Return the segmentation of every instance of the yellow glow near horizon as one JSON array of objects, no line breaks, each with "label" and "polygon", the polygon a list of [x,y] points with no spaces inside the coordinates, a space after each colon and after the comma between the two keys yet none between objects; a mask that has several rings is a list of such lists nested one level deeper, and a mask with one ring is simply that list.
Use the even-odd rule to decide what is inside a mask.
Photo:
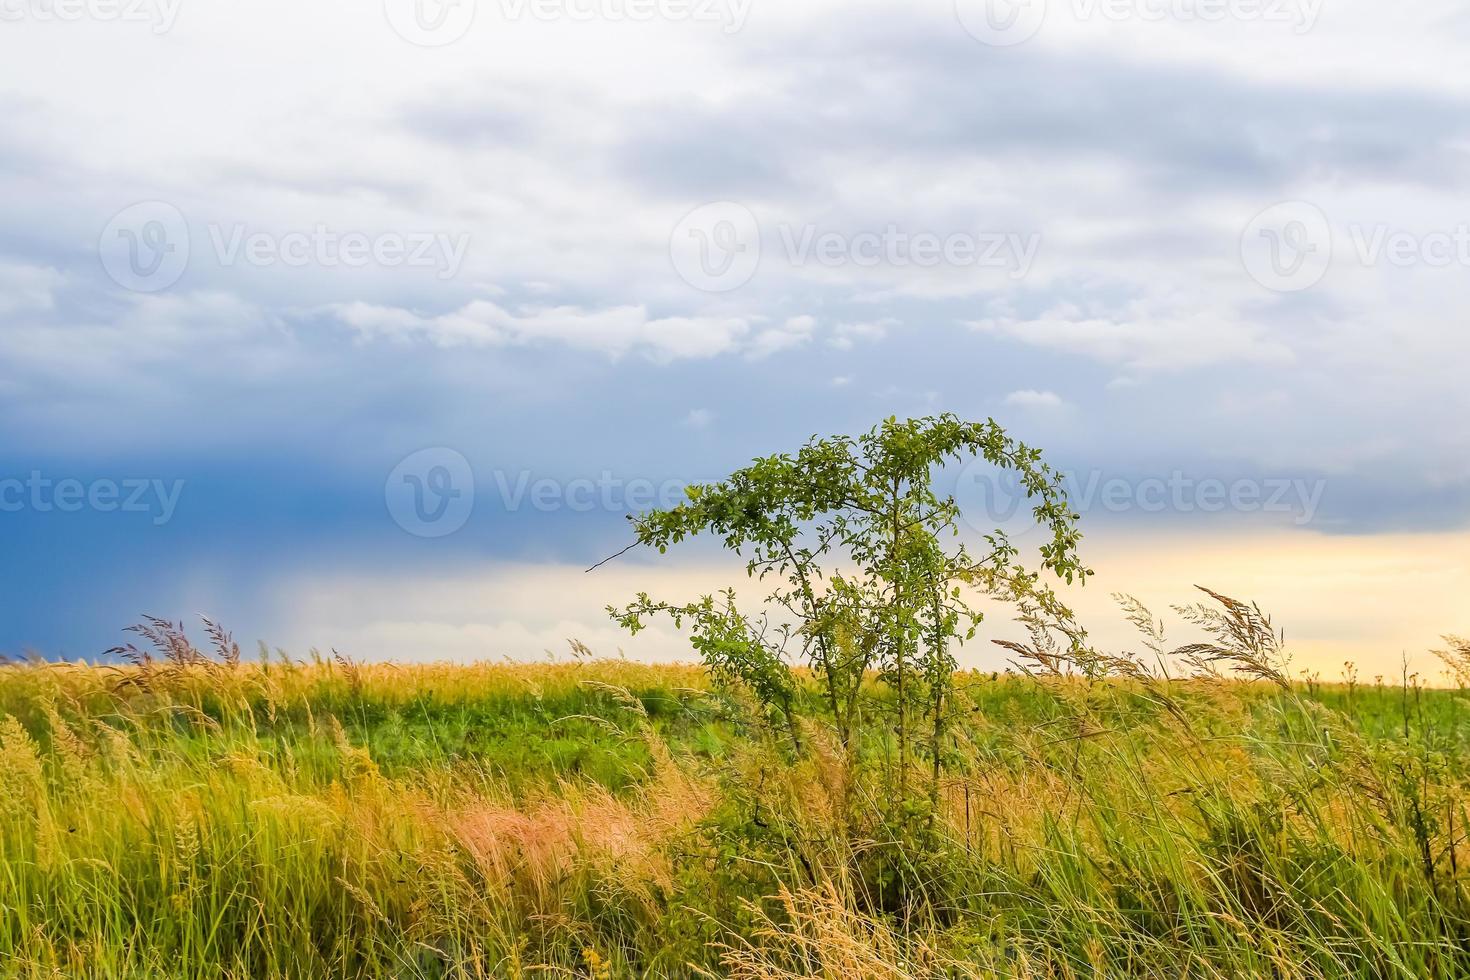
[{"label": "yellow glow near horizon", "polygon": [[[1164,620],[1171,645],[1194,638],[1169,607],[1205,598],[1191,587],[1198,584],[1260,605],[1285,632],[1295,674],[1316,670],[1327,680],[1339,679],[1345,661],[1355,661],[1362,681],[1399,676],[1403,655],[1427,683],[1441,683],[1441,666],[1431,653],[1445,633],[1470,634],[1470,533],[1328,536],[1300,531],[1143,532],[1115,529],[1090,531],[1083,543],[1083,557],[1098,572],[1087,587],[1066,589],[1064,594],[1101,649],[1137,648],[1136,637],[1110,596],[1114,592],[1132,593]],[[602,610],[643,590],[674,600],[731,585],[753,605],[760,587],[745,581],[740,560],[691,562],[673,555],[662,563],[617,562],[588,575],[579,567],[556,564],[499,564],[459,570],[436,579],[352,574],[289,583],[280,595],[291,620],[275,638],[297,647],[338,648],[369,659],[543,659],[547,650],[564,653],[568,637],[584,640],[599,654],[663,661],[694,658],[686,640],[662,626],[631,638],[614,627]],[[961,665],[986,669],[1003,668],[1006,656],[987,639],[1016,635],[1016,627],[993,615],[976,640],[960,652]]]},{"label": "yellow glow near horizon", "polygon": [[1190,587],[1198,583],[1240,599],[1257,602],[1285,632],[1294,672],[1319,671],[1325,680],[1340,678],[1346,660],[1356,663],[1361,679],[1371,682],[1375,674],[1398,677],[1404,655],[1427,683],[1441,683],[1441,665],[1431,653],[1444,633],[1470,633],[1470,533],[1332,536],[1296,531],[1197,534],[1139,533],[1113,530],[1089,534],[1084,543],[1086,560],[1098,572],[1085,590],[1071,590],[1072,604],[1102,646],[1115,648],[1130,643],[1130,627],[1111,609],[1110,592],[1130,592],[1169,622],[1178,623],[1168,606],[1206,598]]}]

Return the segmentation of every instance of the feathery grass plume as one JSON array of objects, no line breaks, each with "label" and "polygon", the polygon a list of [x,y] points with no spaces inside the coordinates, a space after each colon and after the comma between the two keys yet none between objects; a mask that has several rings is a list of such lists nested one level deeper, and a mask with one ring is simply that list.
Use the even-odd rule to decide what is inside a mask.
[{"label": "feathery grass plume", "polygon": [[1442,637],[1446,647],[1441,649],[1430,651],[1443,662],[1453,682],[1462,690],[1470,686],[1470,639],[1448,634]]},{"label": "feathery grass plume", "polygon": [[363,677],[361,669],[352,659],[333,648],[332,653],[332,660],[348,679],[349,685],[354,696],[360,696],[363,685]]},{"label": "feathery grass plume", "polygon": [[58,785],[68,791],[78,788],[88,777],[93,751],[59,713],[53,700],[47,700],[40,705],[46,720],[49,739],[50,755],[56,760]]},{"label": "feathery grass plume", "polygon": [[33,811],[43,796],[45,788],[44,771],[39,746],[18,719],[6,714],[0,722],[0,797],[6,804],[5,808],[19,815]]},{"label": "feathery grass plume", "polygon": [[[851,903],[830,883],[793,892],[783,886],[777,895],[780,917],[758,903],[749,904],[754,926],[750,937],[720,946],[724,975],[736,980],[840,980],[861,977],[867,980],[955,980],[993,975],[976,963],[945,955],[922,936],[903,936],[881,921],[875,921],[854,910]],[[716,974],[706,971],[702,975],[712,977]]]},{"label": "feathery grass plume", "polygon": [[216,655],[223,664],[232,668],[239,664],[241,656],[240,648],[234,641],[230,633],[215,621],[207,617],[200,616]]},{"label": "feathery grass plume", "polygon": [[1210,641],[1188,644],[1175,650],[1172,654],[1204,676],[1218,673],[1218,665],[1223,664],[1239,675],[1273,683],[1286,690],[1290,688],[1286,673],[1288,661],[1284,651],[1284,631],[1278,633],[1258,604],[1240,601],[1202,586],[1195,586],[1223,608],[1217,609],[1202,603],[1174,607],[1185,620],[1202,628],[1212,637]]}]

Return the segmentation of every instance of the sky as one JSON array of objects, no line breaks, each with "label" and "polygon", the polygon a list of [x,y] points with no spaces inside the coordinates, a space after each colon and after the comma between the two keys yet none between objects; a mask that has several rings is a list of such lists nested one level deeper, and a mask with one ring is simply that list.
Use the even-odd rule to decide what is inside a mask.
[{"label": "sky", "polygon": [[[1470,338],[1465,311],[1470,272],[1470,3],[1432,0],[1388,8],[1372,0],[480,0],[0,0],[0,652],[95,658],[141,615],[220,618],[244,641],[394,659],[537,659],[579,637],[601,653],[661,659],[693,656],[673,632],[621,636],[602,610],[642,589],[677,599],[743,579],[743,565],[708,542],[583,570],[630,542],[625,515],[678,501],[682,488],[821,434],[862,432],[887,415],[993,417],[1066,474],[1096,579],[1072,599],[1100,639],[1127,644],[1110,592],[1132,592],[1158,612],[1194,600],[1194,584],[1261,601],[1285,629],[1301,670],[1397,672],[1405,655],[1427,674],[1440,633],[1470,633]],[[1034,548],[1014,486],[979,466],[942,474],[965,508],[967,536],[1000,525]],[[980,641],[961,657],[971,667],[1003,666],[1000,649]]]}]

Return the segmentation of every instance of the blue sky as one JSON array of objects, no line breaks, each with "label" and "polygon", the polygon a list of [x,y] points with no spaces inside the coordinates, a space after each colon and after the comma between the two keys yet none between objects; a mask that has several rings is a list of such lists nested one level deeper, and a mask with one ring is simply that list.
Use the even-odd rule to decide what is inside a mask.
[{"label": "blue sky", "polygon": [[[1071,474],[1099,573],[1160,606],[1187,600],[1191,582],[1271,597],[1315,658],[1396,656],[1464,623],[1470,490],[1465,290],[1470,278],[1469,4],[1435,2],[1387,13],[1375,2],[1119,2],[767,3],[577,0],[289,4],[82,3],[65,17],[40,0],[16,0],[0,30],[0,481],[0,651],[95,656],[141,613],[220,616],[245,638],[382,657],[533,657],[571,635],[653,657],[678,655],[676,637],[624,645],[598,611],[636,587],[718,585],[739,570],[701,546],[661,563],[637,556],[591,577],[580,570],[627,543],[623,515],[662,493],[821,433],[860,431],[888,414],[994,416]],[[978,531],[1013,519],[1004,486],[954,472]]]}]

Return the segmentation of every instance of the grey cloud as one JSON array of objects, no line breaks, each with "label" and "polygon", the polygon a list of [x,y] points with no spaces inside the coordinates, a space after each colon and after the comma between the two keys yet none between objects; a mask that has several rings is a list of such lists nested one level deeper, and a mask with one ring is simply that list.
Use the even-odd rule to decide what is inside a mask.
[{"label": "grey cloud", "polygon": [[943,154],[989,160],[1069,162],[1112,157],[1136,172],[1140,183],[1173,194],[1280,188],[1302,178],[1407,180],[1435,187],[1461,187],[1469,170],[1470,106],[1458,98],[1408,89],[1356,91],[1334,77],[1316,85],[1268,84],[1209,69],[1051,53],[1039,47],[987,50],[958,32],[920,32],[899,22],[884,22],[880,28],[831,35],[814,50],[810,36],[749,52],[751,65],[775,60],[795,66],[785,82],[715,111],[690,96],[674,110],[656,106],[630,130],[622,152],[629,168],[655,187],[710,166],[700,178],[682,177],[707,195],[757,185],[773,192],[798,191],[803,161],[839,153],[861,167],[867,161]]},{"label": "grey cloud", "polygon": [[[619,150],[617,168],[622,177],[648,193],[697,199],[730,198],[764,194],[775,188],[784,193],[797,193],[806,183],[797,175],[803,155],[787,153],[794,134],[789,127],[773,126],[768,115],[759,111],[713,117],[698,106],[682,105],[653,107]],[[787,119],[788,126],[794,126],[798,120]]]},{"label": "grey cloud", "polygon": [[531,97],[511,102],[502,92],[463,102],[414,103],[399,111],[398,121],[401,126],[428,140],[455,146],[518,146],[534,142],[541,130],[536,121],[533,109],[540,101]]}]

